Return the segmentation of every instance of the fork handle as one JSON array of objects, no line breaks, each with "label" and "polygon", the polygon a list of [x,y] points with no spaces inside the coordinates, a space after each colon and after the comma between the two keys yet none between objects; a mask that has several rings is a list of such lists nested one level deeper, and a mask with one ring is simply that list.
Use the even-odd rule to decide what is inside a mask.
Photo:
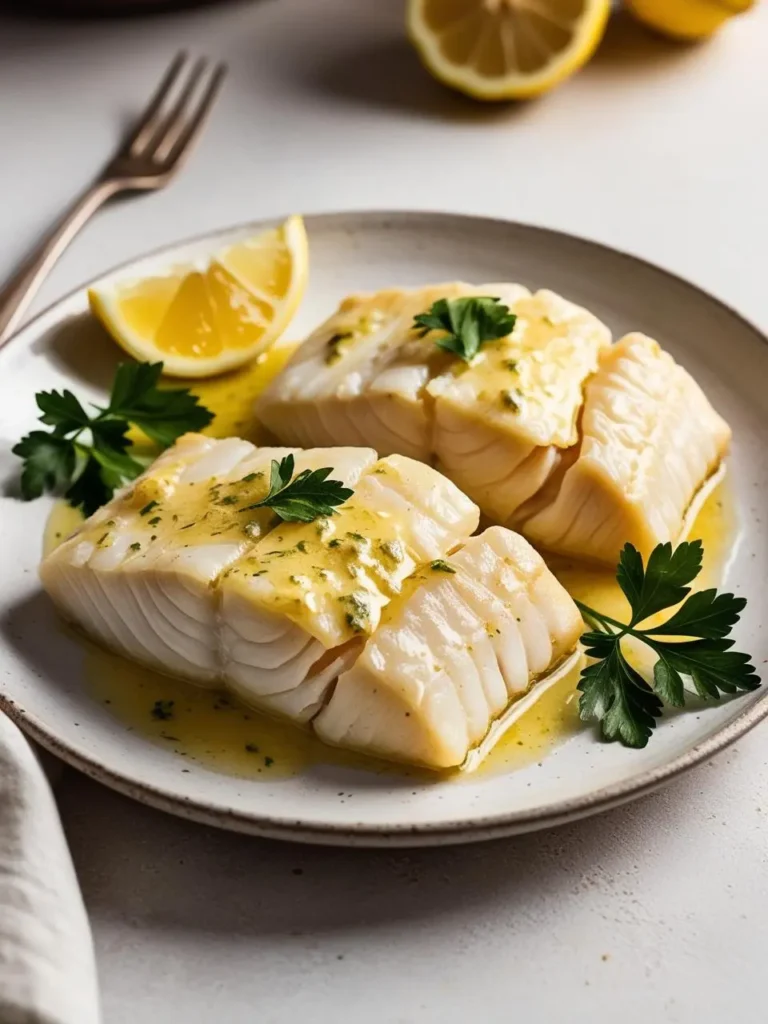
[{"label": "fork handle", "polygon": [[102,179],[89,187],[75,202],[62,219],[46,238],[41,241],[37,247],[0,291],[0,347],[8,340],[30,302],[38,290],[42,282],[71,241],[90,218],[120,187],[114,180]]}]

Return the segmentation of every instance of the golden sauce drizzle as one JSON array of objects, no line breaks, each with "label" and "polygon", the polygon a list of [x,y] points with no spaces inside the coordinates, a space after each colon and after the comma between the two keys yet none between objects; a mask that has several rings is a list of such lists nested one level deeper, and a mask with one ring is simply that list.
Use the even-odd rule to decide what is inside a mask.
[{"label": "golden sauce drizzle", "polygon": [[257,444],[264,444],[268,439],[265,429],[258,424],[253,415],[253,405],[256,398],[283,368],[299,343],[289,343],[274,347],[243,368],[218,377],[190,384],[190,390],[200,397],[202,403],[215,414],[215,418],[209,427],[203,432],[211,436],[221,438],[237,436]]},{"label": "golden sauce drizzle", "polygon": [[[131,731],[136,732],[190,760],[221,773],[257,780],[293,777],[312,765],[333,765],[381,774],[394,774],[427,782],[441,778],[436,773],[381,761],[328,746],[307,731],[252,710],[233,697],[149,670],[79,638],[85,647],[85,679],[91,694]],[[455,780],[505,772],[539,761],[550,749],[583,728],[578,716],[578,668],[554,685],[508,730],[472,776],[450,775]],[[265,437],[251,415],[254,399],[286,362],[292,351],[288,346],[272,350],[264,359],[231,374],[191,387],[217,416],[206,432],[218,437],[238,435],[263,444]],[[701,587],[717,585],[737,536],[734,502],[726,479],[707,499],[688,536],[704,542],[705,565],[697,584]],[[572,596],[621,620],[628,607],[612,572],[553,558],[550,566]],[[44,554],[49,553],[83,521],[79,513],[62,502],[55,504],[44,531]],[[649,668],[641,651],[632,658],[639,669]]]}]

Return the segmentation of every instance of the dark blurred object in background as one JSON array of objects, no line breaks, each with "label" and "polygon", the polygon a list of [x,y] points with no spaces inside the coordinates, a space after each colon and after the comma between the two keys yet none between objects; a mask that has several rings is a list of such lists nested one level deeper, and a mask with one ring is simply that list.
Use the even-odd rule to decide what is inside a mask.
[{"label": "dark blurred object in background", "polygon": [[226,2],[226,0],[0,0],[0,11],[21,15],[80,16],[113,16],[158,13]]}]

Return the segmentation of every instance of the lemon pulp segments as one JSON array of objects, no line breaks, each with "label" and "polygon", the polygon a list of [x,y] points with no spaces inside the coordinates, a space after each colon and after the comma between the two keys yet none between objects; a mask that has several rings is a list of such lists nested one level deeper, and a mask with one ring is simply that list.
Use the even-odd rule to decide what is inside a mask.
[{"label": "lemon pulp segments", "polygon": [[205,267],[178,266],[165,275],[127,283],[120,282],[91,290],[89,297],[93,309],[121,346],[138,359],[163,360],[166,373],[177,376],[207,376],[240,366],[268,348],[283,332],[297,307],[305,287],[308,260],[306,236],[301,218],[293,217],[277,228],[219,251]]}]

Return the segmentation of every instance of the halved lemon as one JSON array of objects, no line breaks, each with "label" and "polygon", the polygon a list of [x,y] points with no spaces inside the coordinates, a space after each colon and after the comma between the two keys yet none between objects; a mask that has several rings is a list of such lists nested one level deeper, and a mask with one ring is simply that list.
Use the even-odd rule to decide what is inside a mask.
[{"label": "halved lemon", "polygon": [[648,26],[659,32],[677,39],[686,40],[699,40],[712,34],[731,18],[747,11],[753,6],[755,0],[628,0],[628,6],[632,13]]},{"label": "halved lemon", "polygon": [[209,377],[243,365],[271,346],[282,334],[295,313],[304,292],[308,270],[308,243],[302,219],[295,215],[276,228],[218,251],[205,265],[176,266],[165,275],[132,281],[119,281],[88,291],[91,308],[122,348],[139,360],[163,361],[165,374],[181,377]]},{"label": "halved lemon", "polygon": [[409,34],[427,68],[444,83],[477,99],[486,100],[522,99],[542,94],[564,80],[588,60],[602,37],[611,7],[611,0],[408,0],[407,25]]}]

